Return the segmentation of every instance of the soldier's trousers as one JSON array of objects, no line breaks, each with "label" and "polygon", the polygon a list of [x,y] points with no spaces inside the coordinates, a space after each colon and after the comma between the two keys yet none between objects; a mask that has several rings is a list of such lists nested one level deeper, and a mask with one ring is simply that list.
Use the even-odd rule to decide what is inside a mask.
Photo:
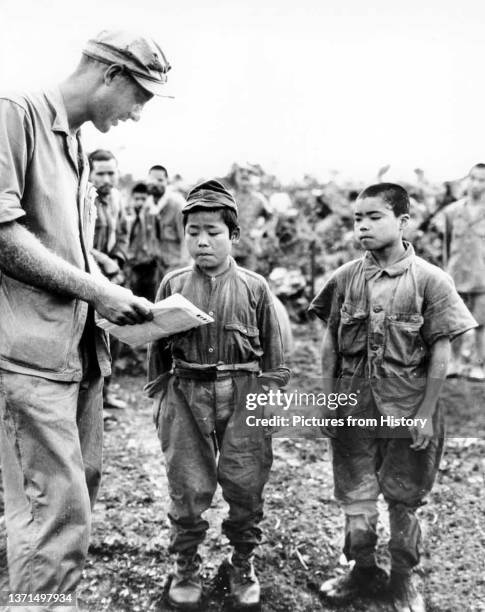
[{"label": "soldier's trousers", "polygon": [[85,376],[81,382],[60,382],[34,376],[0,370],[0,443],[5,501],[5,515],[8,540],[8,559],[10,590],[19,593],[74,593],[79,582],[87,554],[91,525],[91,510],[100,484],[103,424],[102,417],[102,378],[96,364],[96,370],[85,369]]},{"label": "soldier's trousers", "polygon": [[[382,438],[383,431],[353,427],[338,428],[338,437],[332,440],[332,448],[335,496],[342,506],[346,519],[344,552],[348,560],[355,560],[359,566],[370,566],[375,564],[375,548],[377,541],[377,498],[381,492],[388,505],[390,524],[390,537],[389,546],[393,571],[401,573],[409,573],[413,567],[419,563],[420,555],[421,533],[416,511],[432,488],[438,469],[443,450],[444,434],[444,420],[439,403],[434,418],[434,437],[425,450],[416,451],[410,448],[412,440],[406,429],[387,430]],[[364,413],[359,413],[359,417],[380,417],[374,407]]]},{"label": "soldier's trousers", "polygon": [[218,482],[229,507],[229,515],[222,523],[222,530],[233,546],[253,547],[261,541],[261,530],[258,525],[263,517],[263,489],[268,479],[272,461],[272,445],[270,435],[260,427],[248,428],[243,424],[247,413],[242,399],[250,376],[229,377],[214,381],[180,379],[173,374],[168,381],[165,392],[155,400],[154,414],[165,460],[171,501],[169,515],[172,526],[170,552],[178,553],[194,549],[202,542],[209,525],[202,515],[210,507]]}]

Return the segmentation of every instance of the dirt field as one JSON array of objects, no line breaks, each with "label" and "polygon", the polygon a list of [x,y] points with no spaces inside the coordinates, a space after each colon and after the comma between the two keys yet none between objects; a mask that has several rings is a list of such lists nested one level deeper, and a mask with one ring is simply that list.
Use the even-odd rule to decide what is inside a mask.
[{"label": "dirt field", "polygon": [[[153,428],[150,403],[142,396],[143,377],[119,376],[120,392],[129,402],[129,409],[118,413],[118,423],[105,434],[104,480],[95,510],[91,549],[79,594],[82,611],[140,612],[170,609],[163,602],[164,588],[172,565],[166,552],[169,530],[166,515],[168,501],[166,481],[158,440]],[[343,520],[332,496],[331,472],[326,440],[279,439],[274,442],[275,457],[274,468],[266,496],[265,540],[258,553],[256,564],[263,588],[263,610],[301,612],[334,610],[319,600],[318,588],[323,579],[347,571],[341,553]],[[425,538],[424,551],[419,576],[430,612],[485,611],[485,504],[484,500],[485,444],[483,440],[485,385],[460,381],[448,382],[444,395],[450,414],[451,429],[459,422],[465,422],[474,438],[449,440],[437,483],[428,503],[420,511]],[[225,511],[225,504],[219,494],[207,516],[212,526],[202,551],[207,598],[202,609],[209,611],[232,609],[222,586],[214,577],[229,549],[219,534],[220,523]],[[318,374],[318,331],[299,327],[291,387],[316,392],[315,379]],[[390,610],[389,602],[361,600],[339,610],[345,612]],[[380,551],[383,563],[388,563],[385,546],[388,535],[385,507],[382,503],[381,540]]]}]

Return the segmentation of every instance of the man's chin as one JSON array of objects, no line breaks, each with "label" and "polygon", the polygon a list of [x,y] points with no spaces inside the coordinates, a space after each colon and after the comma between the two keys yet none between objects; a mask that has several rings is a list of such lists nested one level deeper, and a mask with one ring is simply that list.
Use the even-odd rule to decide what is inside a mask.
[{"label": "man's chin", "polygon": [[97,130],[102,133],[106,133],[110,130],[112,126],[111,122],[108,121],[101,123],[93,121],[92,123]]}]

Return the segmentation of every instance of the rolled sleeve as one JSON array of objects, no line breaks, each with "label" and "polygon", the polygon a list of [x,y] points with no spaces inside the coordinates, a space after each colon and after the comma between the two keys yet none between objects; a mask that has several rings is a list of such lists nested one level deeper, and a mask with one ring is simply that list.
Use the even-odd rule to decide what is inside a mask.
[{"label": "rolled sleeve", "polygon": [[21,106],[6,98],[0,98],[0,223],[5,223],[13,221],[25,215],[21,202],[25,187],[25,177],[32,149],[33,136],[32,127],[26,112]]},{"label": "rolled sleeve", "polygon": [[451,340],[471,329],[479,326],[457,292],[451,277],[442,271],[430,279],[427,285],[425,294],[424,323],[422,329],[422,334],[425,341],[430,346],[441,337],[447,337]]}]

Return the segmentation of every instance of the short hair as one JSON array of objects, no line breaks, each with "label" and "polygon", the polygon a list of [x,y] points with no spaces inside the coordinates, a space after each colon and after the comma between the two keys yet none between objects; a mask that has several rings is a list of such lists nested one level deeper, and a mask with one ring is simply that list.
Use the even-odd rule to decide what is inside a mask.
[{"label": "short hair", "polygon": [[237,215],[235,211],[227,207],[221,208],[208,208],[204,206],[196,206],[183,213],[183,224],[184,230],[188,222],[188,218],[190,214],[198,212],[221,212],[221,219],[225,224],[228,228],[229,232],[229,236],[232,236],[234,232],[240,228],[238,222]]},{"label": "short hair", "polygon": [[88,159],[91,171],[93,168],[94,162],[99,161],[109,161],[113,160],[117,161],[113,153],[109,150],[97,149],[89,154]]},{"label": "short hair", "polygon": [[383,199],[392,209],[396,217],[403,214],[409,214],[410,208],[410,202],[408,193],[403,187],[397,184],[384,182],[382,183],[374,184],[366,188],[359,194],[357,199],[362,199],[366,198],[379,197]]},{"label": "short hair", "polygon": [[143,182],[139,182],[134,185],[131,191],[132,195],[136,193],[147,194],[148,194],[148,192],[147,185]]},{"label": "short hair", "polygon": [[151,173],[153,171],[160,171],[164,172],[165,175],[168,179],[168,172],[166,168],[164,166],[160,165],[154,165],[149,169],[149,173]]}]

